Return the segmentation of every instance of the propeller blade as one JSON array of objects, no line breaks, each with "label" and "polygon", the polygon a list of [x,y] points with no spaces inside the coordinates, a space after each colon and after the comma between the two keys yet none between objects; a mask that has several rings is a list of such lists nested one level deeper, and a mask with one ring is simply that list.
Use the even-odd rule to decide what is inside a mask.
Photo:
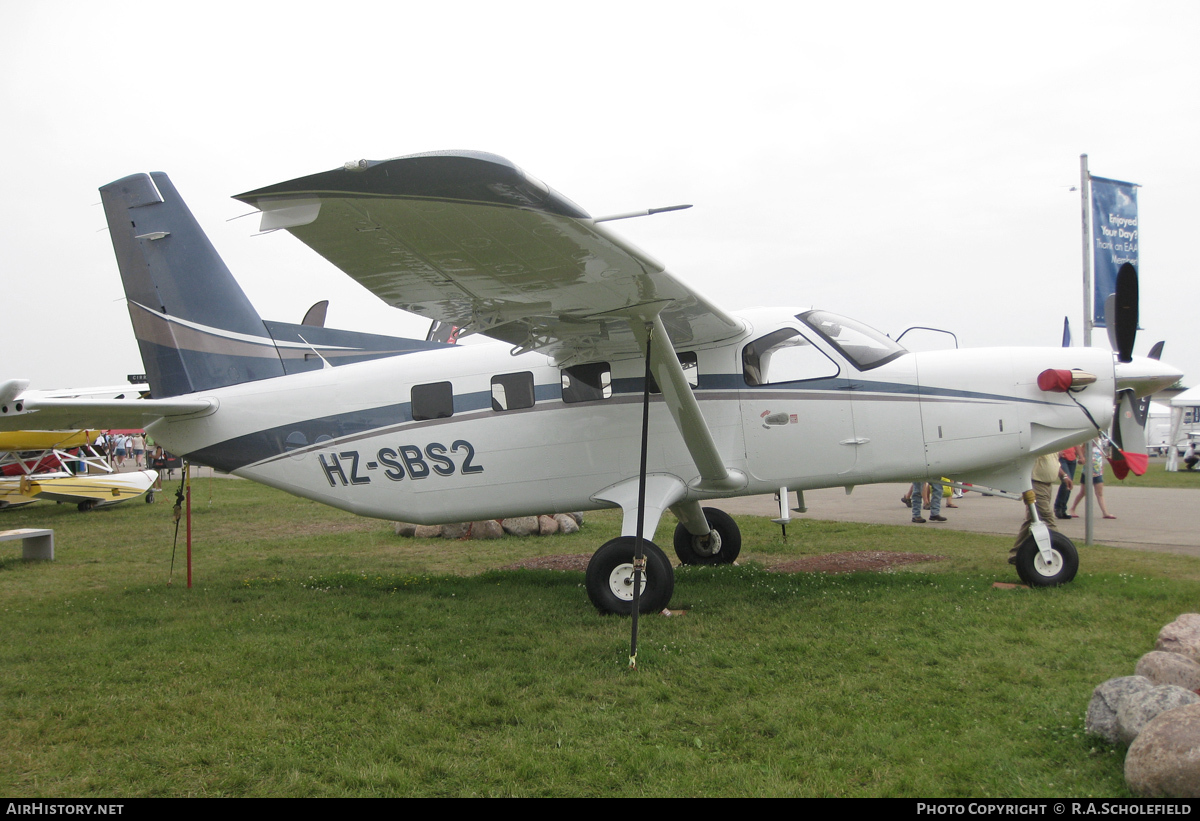
[{"label": "propeller blade", "polygon": [[1132,353],[1136,336],[1138,321],[1138,279],[1136,269],[1129,263],[1124,263],[1118,271],[1116,283],[1116,290],[1113,296],[1113,313],[1106,313],[1106,322],[1115,340],[1114,348],[1118,354],[1118,361],[1127,363],[1132,361]]}]

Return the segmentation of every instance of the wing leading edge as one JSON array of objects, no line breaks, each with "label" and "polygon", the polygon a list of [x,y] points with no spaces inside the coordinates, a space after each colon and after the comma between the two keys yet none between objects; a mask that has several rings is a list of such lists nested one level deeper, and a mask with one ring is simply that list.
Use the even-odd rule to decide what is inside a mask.
[{"label": "wing leading edge", "polygon": [[562,363],[637,353],[640,347],[628,324],[648,312],[657,313],[676,348],[727,339],[741,331],[743,323],[720,310],[668,273],[659,262],[593,221],[585,211],[501,157],[475,152],[438,152],[375,162],[362,162],[241,194],[235,198],[261,209],[263,230],[284,228],[391,305],[509,343],[519,351],[540,350]]}]

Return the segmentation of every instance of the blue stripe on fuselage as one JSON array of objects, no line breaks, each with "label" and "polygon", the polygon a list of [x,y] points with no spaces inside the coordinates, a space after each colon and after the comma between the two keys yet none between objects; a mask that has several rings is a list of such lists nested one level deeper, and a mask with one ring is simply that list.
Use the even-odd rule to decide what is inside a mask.
[{"label": "blue stripe on fuselage", "polygon": [[[289,453],[347,439],[378,435],[414,424],[422,426],[453,421],[455,417],[414,422],[409,401],[293,422],[233,438],[186,454],[192,461],[228,472]],[[939,388],[925,388],[903,383],[868,382],[838,378],[806,381],[802,387],[784,384],[747,386],[739,373],[701,376],[697,394],[699,400],[735,397],[752,398],[755,394],[783,398],[805,398],[806,393],[815,401],[829,401],[831,393],[853,394],[853,401],[888,401],[903,397],[909,400],[1012,402],[1056,404],[1048,401],[987,393]],[[561,385],[557,383],[535,385],[535,407],[526,411],[553,410],[572,406],[561,402]],[[642,391],[642,378],[614,379],[612,399],[580,403],[580,407],[616,400],[622,403],[640,398]],[[491,409],[491,391],[454,394],[454,415]]]}]

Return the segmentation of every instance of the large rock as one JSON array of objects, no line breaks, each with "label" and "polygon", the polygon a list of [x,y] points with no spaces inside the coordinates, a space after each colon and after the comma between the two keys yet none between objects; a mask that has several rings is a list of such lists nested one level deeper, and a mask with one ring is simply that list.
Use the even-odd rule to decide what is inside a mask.
[{"label": "large rock", "polygon": [[442,525],[418,525],[415,529],[413,536],[418,539],[439,538],[442,534]]},{"label": "large rock", "polygon": [[538,518],[534,516],[528,516],[526,517],[517,517],[504,519],[501,523],[505,532],[511,535],[521,537],[538,534]]},{"label": "large rock", "polygon": [[572,515],[568,514],[555,514],[553,518],[558,524],[559,532],[566,534],[574,533],[579,531],[580,525]]},{"label": "large rock", "polygon": [[1085,729],[1088,734],[1099,736],[1113,745],[1119,743],[1120,739],[1117,729],[1117,713],[1122,703],[1131,696],[1151,689],[1154,685],[1150,680],[1142,676],[1127,676],[1108,680],[1096,687],[1086,712]]},{"label": "large rock", "polygon": [[395,534],[403,537],[414,537],[417,526],[416,524],[403,522],[395,522],[394,524]]},{"label": "large rock", "polygon": [[1200,614],[1189,613],[1181,615],[1173,622],[1167,625],[1160,631],[1155,646],[1156,650],[1180,654],[1200,664]]},{"label": "large rock", "polygon": [[1143,797],[1200,798],[1200,702],[1162,713],[1145,726],[1129,749],[1125,762],[1125,777],[1130,790]]},{"label": "large rock", "polygon": [[559,526],[555,518],[549,515],[542,515],[538,517],[538,533],[543,536],[555,534],[559,531]]},{"label": "large rock", "polygon": [[1200,664],[1184,655],[1177,653],[1156,650],[1145,654],[1139,661],[1136,668],[1136,674],[1147,677],[1156,685],[1173,684],[1192,691],[1200,690]]},{"label": "large rock", "polygon": [[1200,703],[1200,696],[1189,690],[1173,685],[1161,685],[1131,696],[1122,702],[1117,712],[1117,731],[1121,741],[1126,744],[1131,744],[1147,724],[1159,715],[1164,712],[1195,703]]},{"label": "large rock", "polygon": [[484,520],[471,523],[470,528],[470,535],[472,539],[484,540],[489,539],[498,539],[504,537],[504,532],[498,520]]},{"label": "large rock", "polygon": [[470,524],[466,522],[447,523],[441,526],[441,534],[442,538],[450,540],[458,540],[467,538],[469,534]]}]

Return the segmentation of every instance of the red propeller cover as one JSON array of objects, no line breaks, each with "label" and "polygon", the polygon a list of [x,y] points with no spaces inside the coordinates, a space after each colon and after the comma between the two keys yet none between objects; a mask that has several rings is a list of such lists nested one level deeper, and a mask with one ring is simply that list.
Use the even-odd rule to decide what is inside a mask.
[{"label": "red propeller cover", "polygon": [[1037,383],[1040,390],[1054,392],[1066,392],[1071,388],[1073,376],[1071,370],[1059,369],[1047,369],[1038,375]]}]

